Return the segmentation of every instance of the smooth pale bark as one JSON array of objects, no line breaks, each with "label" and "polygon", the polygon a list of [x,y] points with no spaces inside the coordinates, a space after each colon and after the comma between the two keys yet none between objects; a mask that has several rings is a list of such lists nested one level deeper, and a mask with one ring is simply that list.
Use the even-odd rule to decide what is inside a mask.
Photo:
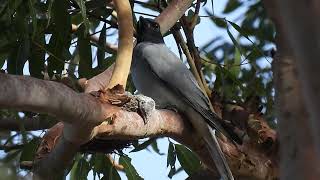
[{"label": "smooth pale bark", "polygon": [[107,81],[108,83],[107,89],[108,88],[112,88],[116,86],[117,85],[122,85],[124,89],[126,86],[128,75],[129,75],[132,58],[133,48],[133,27],[132,12],[129,0],[113,0],[114,6],[118,16],[119,32],[119,44],[118,53],[116,58],[115,67],[112,74],[111,79]]}]

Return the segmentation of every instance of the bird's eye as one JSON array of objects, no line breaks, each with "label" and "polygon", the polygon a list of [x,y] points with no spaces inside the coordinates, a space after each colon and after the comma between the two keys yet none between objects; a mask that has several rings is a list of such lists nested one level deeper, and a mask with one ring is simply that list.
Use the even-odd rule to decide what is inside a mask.
[{"label": "bird's eye", "polygon": [[153,26],[156,30],[157,29],[159,28],[159,25],[156,23],[154,23]]}]

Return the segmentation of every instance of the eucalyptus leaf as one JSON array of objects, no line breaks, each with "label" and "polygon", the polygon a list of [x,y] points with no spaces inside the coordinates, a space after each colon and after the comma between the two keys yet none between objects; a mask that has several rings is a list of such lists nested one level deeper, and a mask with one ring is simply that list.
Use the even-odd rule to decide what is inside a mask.
[{"label": "eucalyptus leaf", "polygon": [[124,170],[126,175],[128,179],[129,180],[142,180],[143,178],[139,175],[134,167],[131,163],[131,158],[130,158],[127,156],[121,156],[119,159],[119,163],[124,166]]},{"label": "eucalyptus leaf", "polygon": [[20,162],[25,161],[33,161],[35,156],[35,154],[40,143],[40,139],[36,138],[32,139],[31,141],[24,145],[20,158]]},{"label": "eucalyptus leaf", "polygon": [[84,25],[81,25],[78,29],[77,33],[78,39],[78,45],[80,61],[79,62],[79,70],[78,70],[80,78],[81,77],[90,78],[93,76],[92,69],[92,55],[91,46],[89,38],[85,35],[85,29]]},{"label": "eucalyptus leaf", "polygon": [[199,160],[193,152],[192,152],[183,145],[177,144],[175,144],[175,148],[177,155],[177,157],[182,167],[186,172],[189,176],[190,175],[199,170],[201,165],[200,161]]}]

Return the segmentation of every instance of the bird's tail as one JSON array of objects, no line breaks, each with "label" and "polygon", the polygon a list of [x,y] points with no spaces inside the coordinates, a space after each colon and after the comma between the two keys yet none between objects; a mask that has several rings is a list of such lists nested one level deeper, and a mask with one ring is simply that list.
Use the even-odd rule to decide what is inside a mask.
[{"label": "bird's tail", "polygon": [[211,136],[205,136],[204,138],[206,142],[207,146],[208,149],[213,160],[220,175],[223,180],[234,180],[234,178],[230,169],[227,163],[223,153],[221,150],[221,149],[215,134],[215,130],[214,130],[209,126],[208,126]]}]

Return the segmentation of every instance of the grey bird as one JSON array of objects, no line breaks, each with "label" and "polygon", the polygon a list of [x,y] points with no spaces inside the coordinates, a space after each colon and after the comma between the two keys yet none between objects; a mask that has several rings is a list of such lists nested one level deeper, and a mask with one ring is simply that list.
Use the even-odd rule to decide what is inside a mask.
[{"label": "grey bird", "polygon": [[133,54],[133,60],[131,68],[131,74],[133,82],[138,92],[150,97],[154,99],[157,105],[161,107],[173,107],[185,116],[199,135],[203,138],[214,162],[221,176],[225,180],[230,180],[234,179],[228,165],[216,139],[213,129],[218,131],[229,137],[219,121],[219,117],[210,110],[209,101],[203,93],[194,77],[191,73],[178,57],[165,45],[164,40],[161,34],[159,24],[153,20],[140,17],[137,29],[137,44],[134,49]]}]

